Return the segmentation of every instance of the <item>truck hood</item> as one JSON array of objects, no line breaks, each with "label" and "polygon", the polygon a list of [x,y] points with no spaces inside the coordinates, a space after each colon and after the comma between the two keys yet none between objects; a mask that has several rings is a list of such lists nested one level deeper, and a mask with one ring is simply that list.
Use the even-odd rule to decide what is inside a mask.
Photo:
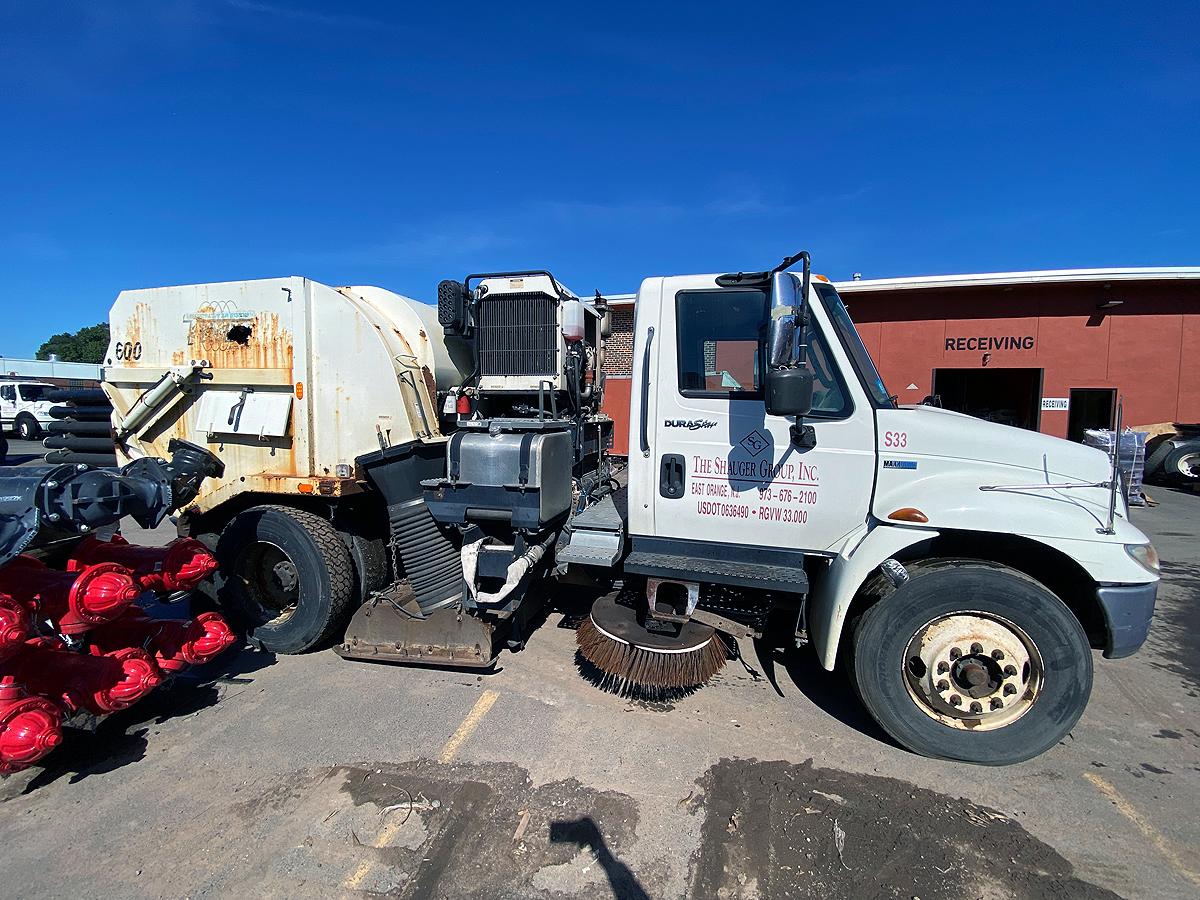
[{"label": "truck hood", "polygon": [[1151,582],[1157,576],[1133,560],[1121,545],[1148,543],[1146,536],[1129,520],[1126,505],[1118,499],[1111,533],[1107,527],[1111,494],[1108,484],[1111,474],[1108,456],[1102,451],[1052,437],[931,407],[878,410],[879,465],[872,512],[881,523],[919,522],[921,528],[1020,536],[1051,547],[1082,566],[1097,583],[1124,584]]},{"label": "truck hood", "polygon": [[[1110,478],[1110,464],[1107,454],[1097,449],[1032,431],[991,422],[953,411],[928,406],[904,407],[896,421],[910,420],[907,426],[909,451],[932,457],[944,457],[1031,470],[1030,484],[1044,480],[1046,474],[1053,476],[1052,480],[1099,483]],[[884,440],[880,451],[886,455],[891,449]]]}]

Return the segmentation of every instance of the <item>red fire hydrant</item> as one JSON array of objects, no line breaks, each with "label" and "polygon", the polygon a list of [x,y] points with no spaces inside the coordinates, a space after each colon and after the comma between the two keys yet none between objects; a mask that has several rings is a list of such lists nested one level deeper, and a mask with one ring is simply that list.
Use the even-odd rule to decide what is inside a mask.
[{"label": "red fire hydrant", "polygon": [[98,715],[105,715],[128,707],[148,694],[163,681],[163,676],[152,657],[141,648],[129,647],[100,654],[78,653],[65,649],[46,638],[29,641],[26,648],[8,664],[15,678],[23,683],[30,692],[53,698],[70,711],[85,710]]},{"label": "red fire hydrant", "polygon": [[216,559],[204,544],[192,538],[180,538],[163,547],[148,547],[132,545],[119,535],[114,535],[109,541],[103,541],[93,537],[86,538],[73,549],[68,567],[72,571],[77,571],[88,565],[105,562],[116,563],[132,570],[135,578],[143,590],[170,592],[193,589],[218,568]]},{"label": "red fire hydrant", "polygon": [[94,646],[107,652],[130,646],[142,647],[152,654],[158,667],[166,674],[176,674],[191,665],[199,665],[210,661],[236,642],[236,635],[222,616],[215,612],[204,612],[189,621],[151,619],[144,611],[135,608],[130,610],[116,620],[94,630],[89,636]]},{"label": "red fire hydrant", "polygon": [[11,657],[23,648],[29,635],[29,617],[27,611],[11,596],[0,593],[0,663]]},{"label": "red fire hydrant", "polygon": [[62,742],[62,712],[58,706],[44,697],[30,696],[17,681],[10,676],[0,679],[0,773],[11,773],[26,768],[53,750]]},{"label": "red fire hydrant", "polygon": [[19,556],[0,570],[0,592],[10,595],[37,619],[50,619],[56,631],[70,635],[84,633],[96,625],[115,619],[131,605],[141,592],[128,568],[112,563],[102,563],[88,566],[77,572],[62,572],[51,569],[32,557]]}]

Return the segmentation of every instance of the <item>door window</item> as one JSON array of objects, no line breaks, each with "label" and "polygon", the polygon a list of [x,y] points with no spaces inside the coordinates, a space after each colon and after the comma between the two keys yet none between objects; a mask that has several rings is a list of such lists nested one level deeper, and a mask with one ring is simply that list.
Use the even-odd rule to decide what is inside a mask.
[{"label": "door window", "polygon": [[[765,292],[754,290],[728,290],[724,291],[684,291],[677,294],[678,368],[679,391],[683,396],[733,399],[762,399],[767,315],[767,298]],[[814,372],[813,418],[845,418],[851,410],[847,392],[823,335],[813,322],[809,327],[808,367]]]},{"label": "door window", "polygon": [[766,319],[766,294],[756,290],[680,292],[677,296],[679,371],[679,390],[685,396],[735,397],[748,398],[761,397],[761,362],[762,332]]}]

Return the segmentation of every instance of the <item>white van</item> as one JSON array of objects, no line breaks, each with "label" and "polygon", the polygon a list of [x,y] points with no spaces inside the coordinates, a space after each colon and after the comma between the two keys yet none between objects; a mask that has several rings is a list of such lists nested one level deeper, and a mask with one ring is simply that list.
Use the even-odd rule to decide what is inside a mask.
[{"label": "white van", "polygon": [[49,399],[49,392],[55,389],[54,385],[33,381],[0,381],[0,429],[10,429],[20,438],[26,440],[36,440],[50,421],[49,409],[54,405]]}]

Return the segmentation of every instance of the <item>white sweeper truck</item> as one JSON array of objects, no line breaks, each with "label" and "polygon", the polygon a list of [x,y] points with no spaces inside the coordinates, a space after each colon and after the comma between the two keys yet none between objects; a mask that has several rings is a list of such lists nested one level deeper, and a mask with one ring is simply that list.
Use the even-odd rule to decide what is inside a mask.
[{"label": "white sweeper truck", "polygon": [[637,294],[627,483],[610,453],[613,423],[601,410],[610,315],[604,297],[579,297],[547,271],[484,273],[440,283],[436,307],[372,287],[333,288],[299,277],[126,291],[114,303],[104,378],[121,458],[164,457],[172,438],[206,446],[225,463],[178,516],[180,531],[210,544],[220,562],[218,600],[245,625],[250,641],[279,653],[301,652],[331,642],[346,658],[488,668],[504,648],[519,649],[539,608],[559,591],[595,598],[577,633],[579,669],[603,688],[639,697],[668,697],[700,688],[748,638],[810,648],[827,671],[844,664],[867,710],[902,746],[932,756],[998,765],[1030,758],[1057,743],[1081,716],[1092,686],[1093,649],[1112,659],[1137,651],[1147,635],[1159,578],[1156,551],[1130,520],[1114,461],[1092,448],[930,407],[901,408],[886,389],[833,285],[800,252],[769,271],[646,278]]}]

